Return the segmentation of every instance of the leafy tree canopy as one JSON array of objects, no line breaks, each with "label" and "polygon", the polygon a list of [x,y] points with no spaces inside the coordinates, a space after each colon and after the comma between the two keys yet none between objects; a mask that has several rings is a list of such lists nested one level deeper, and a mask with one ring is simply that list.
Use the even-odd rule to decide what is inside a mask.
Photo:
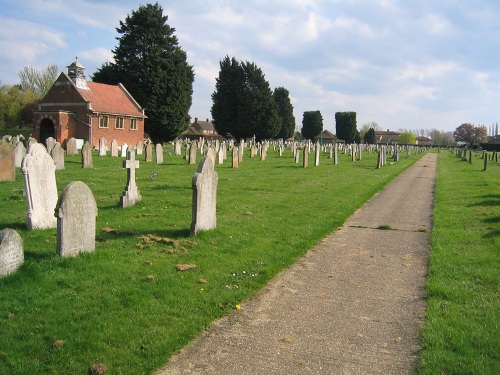
[{"label": "leafy tree canopy", "polygon": [[187,55],[178,44],[177,38],[174,34],[175,30],[167,24],[168,16],[164,15],[162,7],[157,3],[142,5],[125,18],[125,22],[121,21],[117,31],[120,35],[118,46],[113,50],[115,63],[105,63],[93,76],[94,81],[103,83],[114,84],[121,82],[141,106],[145,107],[147,118],[145,122],[145,128],[154,142],[159,142],[171,140],[175,138],[188,127],[190,118],[188,113],[192,103],[192,96],[194,76],[193,68],[187,62]]},{"label": "leafy tree canopy", "polygon": [[214,126],[219,134],[226,136],[231,135],[237,139],[254,137],[258,140],[276,138],[281,127],[281,120],[278,114],[278,109],[271,90],[261,69],[254,62],[239,62],[234,58],[226,56],[220,63],[219,75],[216,79],[216,87],[212,97],[212,106],[211,110]]},{"label": "leafy tree canopy", "polygon": [[487,139],[487,128],[484,126],[475,127],[475,126],[469,123],[465,123],[457,127],[453,133],[453,135],[456,141],[468,144],[471,147],[480,143]]},{"label": "leafy tree canopy", "polygon": [[32,115],[33,107],[37,105],[38,94],[29,88],[23,89],[18,85],[0,85],[0,128],[32,127]]},{"label": "leafy tree canopy", "polygon": [[316,136],[323,130],[323,120],[320,110],[314,111],[305,111],[303,115],[302,127],[301,132],[304,139],[312,140]]},{"label": "leafy tree canopy", "polygon": [[355,142],[357,129],[356,122],[356,112],[335,112],[336,128],[336,134],[337,138],[343,140],[347,143],[351,143]]},{"label": "leafy tree canopy", "polygon": [[398,143],[401,144],[405,145],[408,144],[416,144],[416,136],[413,132],[407,131],[400,133],[400,134],[398,138]]}]

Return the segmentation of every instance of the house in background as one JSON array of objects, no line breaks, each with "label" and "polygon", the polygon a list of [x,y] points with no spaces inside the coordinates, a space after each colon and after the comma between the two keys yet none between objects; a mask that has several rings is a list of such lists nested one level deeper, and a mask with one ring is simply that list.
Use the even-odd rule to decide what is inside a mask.
[{"label": "house in background", "polygon": [[100,139],[104,137],[109,146],[114,138],[120,146],[124,144],[133,145],[144,141],[144,121],[146,117],[143,108],[139,105],[122,84],[110,85],[86,81],[84,68],[77,60],[67,67],[68,73],[62,72],[48,92],[39,103],[38,110],[34,112],[34,128],[33,137],[44,144],[47,137],[52,137],[64,147],[69,138],[85,139],[94,146],[98,146]]},{"label": "house in background", "polygon": [[327,130],[324,130],[314,137],[314,142],[318,142],[321,144],[333,144],[337,142],[338,142],[337,137]]},{"label": "house in background", "polygon": [[422,146],[431,146],[434,144],[433,140],[427,137],[421,136],[417,137],[416,138],[416,144]]},{"label": "house in background", "polygon": [[196,139],[203,138],[211,140],[216,139],[220,139],[224,138],[217,133],[213,124],[208,118],[204,121],[200,120],[196,117],[194,122],[190,124],[187,130],[181,134],[181,139],[190,139],[194,140]]},{"label": "house in background", "polygon": [[400,133],[388,130],[386,131],[375,131],[375,142],[378,144],[397,144],[400,134]]}]

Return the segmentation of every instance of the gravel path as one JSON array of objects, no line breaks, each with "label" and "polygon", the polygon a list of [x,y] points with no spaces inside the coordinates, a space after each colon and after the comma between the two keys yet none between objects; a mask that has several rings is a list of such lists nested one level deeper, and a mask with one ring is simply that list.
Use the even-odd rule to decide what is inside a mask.
[{"label": "gravel path", "polygon": [[229,316],[215,323],[210,329],[172,358],[166,366],[158,371],[156,375],[198,374],[412,374],[417,363],[419,347],[419,335],[425,311],[424,289],[429,251],[429,234],[432,223],[433,196],[436,172],[436,154],[428,154],[395,179],[351,217],[344,226],[327,237],[293,266],[281,273],[254,297]]}]

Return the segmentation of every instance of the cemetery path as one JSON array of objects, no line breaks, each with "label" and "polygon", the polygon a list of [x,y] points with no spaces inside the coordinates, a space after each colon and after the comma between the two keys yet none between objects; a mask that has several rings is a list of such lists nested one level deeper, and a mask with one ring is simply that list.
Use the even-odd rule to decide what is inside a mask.
[{"label": "cemetery path", "polygon": [[414,373],[419,351],[419,334],[425,311],[424,289],[429,251],[429,232],[431,228],[437,154],[428,154],[396,178],[359,210],[339,229],[326,238],[293,266],[281,273],[253,298],[243,304],[229,316],[217,322],[206,332],[176,355],[156,375],[193,374],[408,374]]}]

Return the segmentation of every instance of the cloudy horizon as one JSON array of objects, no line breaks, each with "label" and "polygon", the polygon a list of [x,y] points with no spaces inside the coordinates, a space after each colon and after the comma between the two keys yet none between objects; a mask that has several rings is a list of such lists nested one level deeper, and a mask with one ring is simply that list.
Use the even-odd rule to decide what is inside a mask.
[{"label": "cloudy horizon", "polygon": [[[301,129],[303,111],[321,110],[324,128],[335,132],[334,112],[353,111],[357,113],[358,128],[369,122],[375,122],[383,129],[435,129],[451,132],[464,122],[489,127],[499,121],[498,109],[500,100],[500,27],[500,3],[495,1],[449,1],[445,2],[380,0],[376,1],[288,0],[263,1],[197,0],[182,2],[161,0],[160,4],[178,40],[195,72],[191,118],[210,118],[211,99],[219,69],[219,62],[227,55],[241,61],[251,61],[261,68],[272,89],[282,86],[289,90],[296,119],[296,128]],[[133,0],[2,0],[0,7],[0,21],[3,26],[0,36],[0,84],[15,84],[19,82],[18,73],[25,65],[42,68],[55,63],[62,72],[77,57],[86,68],[87,79],[106,61],[112,61],[112,51],[118,44],[116,26],[144,2]]]}]

